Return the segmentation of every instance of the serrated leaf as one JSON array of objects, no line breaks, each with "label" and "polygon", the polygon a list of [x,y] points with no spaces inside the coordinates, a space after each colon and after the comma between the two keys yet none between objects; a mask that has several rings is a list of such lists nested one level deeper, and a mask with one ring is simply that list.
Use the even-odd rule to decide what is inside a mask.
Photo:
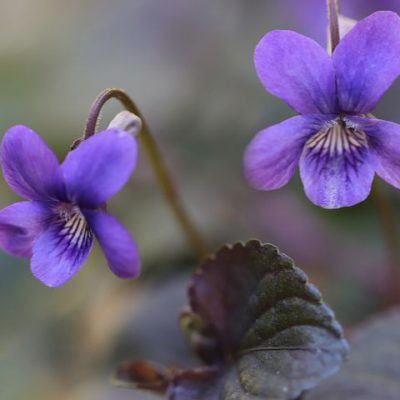
[{"label": "serrated leaf", "polygon": [[[316,385],[322,379],[336,372],[342,363],[348,351],[348,347],[339,324],[335,321],[333,312],[323,303],[319,291],[307,281],[307,277],[299,268],[295,267],[291,259],[278,251],[275,246],[261,244],[257,241],[251,241],[245,244],[238,243],[231,247],[224,247],[214,256],[205,261],[199,270],[195,273],[189,293],[191,310],[207,324],[211,325],[223,347],[224,359],[220,361],[225,365],[217,382],[218,390],[208,399],[253,399],[257,398],[282,399],[293,399],[299,396],[303,391]],[[175,394],[174,399],[190,399]],[[193,400],[200,398],[194,395]]]},{"label": "serrated leaf", "polygon": [[390,400],[398,400],[400,396],[400,308],[389,312],[364,324],[356,329],[352,337],[352,352],[348,362],[337,376],[331,378],[305,396],[306,400]]},{"label": "serrated leaf", "polygon": [[309,283],[305,274],[293,264],[292,260],[272,245],[263,245],[256,241],[251,241],[245,244],[239,243],[232,246],[226,246],[205,261],[194,275],[189,291],[189,306],[181,313],[181,326],[193,349],[209,367],[191,370],[187,369],[167,368],[147,363],[126,364],[119,372],[118,377],[125,384],[158,392],[166,391],[169,400],[284,400],[295,399],[307,389],[314,387],[322,379],[336,372],[347,354],[348,347],[339,324],[335,321],[333,313],[322,301],[319,291]]},{"label": "serrated leaf", "polygon": [[196,314],[195,314],[187,307],[181,312],[180,319],[181,329],[186,337],[195,353],[208,365],[212,365],[219,362],[223,357],[223,348],[216,334],[215,328],[207,322],[202,319]]}]

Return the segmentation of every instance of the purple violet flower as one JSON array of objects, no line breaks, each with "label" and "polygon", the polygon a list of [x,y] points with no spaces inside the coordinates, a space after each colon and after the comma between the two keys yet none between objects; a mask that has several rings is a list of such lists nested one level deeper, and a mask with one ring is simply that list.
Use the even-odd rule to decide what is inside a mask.
[{"label": "purple violet flower", "polygon": [[291,31],[273,31],[264,36],[256,48],[254,57],[256,70],[261,81],[268,91],[283,100],[300,115],[289,119],[259,132],[246,149],[244,160],[245,176],[254,188],[262,190],[272,190],[280,188],[289,182],[299,164],[301,178],[307,195],[313,203],[325,208],[337,208],[354,205],[366,199],[369,194],[375,173],[391,185],[400,188],[400,125],[390,122],[372,118],[370,114],[383,94],[400,74],[400,17],[392,12],[382,11],[373,14],[358,23],[340,42],[330,58],[326,51],[311,39]]},{"label": "purple violet flower", "polygon": [[140,265],[137,247],[127,230],[115,219],[104,211],[104,204],[126,184],[135,167],[137,155],[137,147],[135,139],[128,133],[120,130],[110,129],[97,134],[80,144],[78,148],[70,152],[60,166],[56,157],[38,135],[25,126],[14,126],[6,132],[1,145],[1,163],[5,179],[14,192],[28,200],[10,205],[0,211],[0,247],[10,255],[31,258],[31,270],[34,276],[49,287],[57,287],[67,282],[78,272],[88,256],[95,236],[100,244],[112,272],[122,278],[136,278],[139,272]]}]

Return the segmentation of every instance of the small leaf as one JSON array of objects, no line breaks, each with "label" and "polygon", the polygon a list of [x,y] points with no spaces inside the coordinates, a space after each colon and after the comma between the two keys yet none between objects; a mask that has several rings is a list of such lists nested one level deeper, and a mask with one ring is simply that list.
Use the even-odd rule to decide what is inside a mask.
[{"label": "small leaf", "polygon": [[348,363],[338,375],[329,379],[306,396],[304,400],[378,400],[398,400],[400,396],[400,308],[389,312],[357,328],[352,337],[352,353]]},{"label": "small leaf", "polygon": [[[199,316],[208,330],[214,332],[223,349],[221,376],[216,380],[218,388],[211,397],[201,397],[207,399],[291,399],[298,397],[305,390],[313,387],[326,377],[336,372],[342,363],[348,351],[348,347],[339,324],[335,321],[333,312],[323,303],[319,291],[307,281],[306,275],[298,268],[293,265],[293,261],[272,245],[263,245],[256,241],[250,241],[245,244],[238,243],[231,247],[224,247],[215,255],[206,260],[194,276],[192,285],[189,291],[191,311]],[[174,399],[185,400],[190,398],[176,395]],[[193,400],[200,398],[194,394]]]},{"label": "small leaf", "polygon": [[117,386],[129,387],[152,391],[158,393],[165,393],[174,375],[174,371],[158,364],[152,363],[145,361],[139,361],[135,362],[128,362],[123,364],[118,367],[112,379],[113,384]]}]

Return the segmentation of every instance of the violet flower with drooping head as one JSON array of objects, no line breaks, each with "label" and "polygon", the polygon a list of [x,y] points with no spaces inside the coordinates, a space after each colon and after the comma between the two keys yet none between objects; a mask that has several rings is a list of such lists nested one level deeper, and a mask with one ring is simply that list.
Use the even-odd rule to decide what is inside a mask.
[{"label": "violet flower with drooping head", "polygon": [[10,255],[31,258],[31,270],[34,276],[49,287],[57,287],[67,282],[78,272],[88,256],[95,236],[98,240],[112,272],[122,278],[135,278],[139,274],[140,264],[137,247],[127,230],[114,218],[104,210],[104,204],[126,184],[135,167],[137,155],[137,147],[135,139],[128,133],[118,129],[110,129],[97,134],[82,142],[78,148],[70,152],[60,166],[54,154],[36,133],[24,126],[14,126],[6,132],[1,145],[1,163],[5,179],[13,191],[29,201],[19,202],[0,210],[0,247]]},{"label": "violet flower with drooping head", "polygon": [[313,203],[325,208],[337,208],[354,205],[366,199],[369,194],[375,173],[391,185],[400,188],[400,125],[390,122],[372,118],[370,114],[383,94],[400,74],[400,17],[395,13],[382,11],[373,14],[358,23],[340,42],[330,57],[326,51],[311,39],[291,31],[272,31],[262,38],[255,51],[255,67],[261,81],[268,91],[283,100],[300,115],[261,131],[252,141],[246,149],[244,160],[245,176],[254,188],[262,190],[274,190],[286,185],[294,174],[298,165],[306,194]]}]

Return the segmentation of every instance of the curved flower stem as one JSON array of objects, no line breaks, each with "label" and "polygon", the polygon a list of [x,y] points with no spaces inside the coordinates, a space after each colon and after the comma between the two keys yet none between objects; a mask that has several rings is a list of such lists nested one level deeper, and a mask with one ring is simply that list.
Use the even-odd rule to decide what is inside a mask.
[{"label": "curved flower stem", "polygon": [[84,136],[73,143],[72,148],[76,148],[80,143],[95,134],[97,123],[102,109],[106,102],[112,99],[116,99],[123,105],[125,109],[137,115],[142,121],[142,129],[139,135],[156,176],[158,183],[183,231],[188,241],[199,257],[204,256],[207,252],[207,248],[204,240],[187,213],[171,177],[168,172],[156,142],[150,131],[149,127],[141,112],[133,101],[123,90],[115,88],[112,88],[103,90],[96,98],[92,105],[85,125]]},{"label": "curved flower stem", "polygon": [[327,0],[328,23],[331,47],[331,51],[333,52],[338,44],[340,40],[339,21],[339,9],[338,0]]}]

